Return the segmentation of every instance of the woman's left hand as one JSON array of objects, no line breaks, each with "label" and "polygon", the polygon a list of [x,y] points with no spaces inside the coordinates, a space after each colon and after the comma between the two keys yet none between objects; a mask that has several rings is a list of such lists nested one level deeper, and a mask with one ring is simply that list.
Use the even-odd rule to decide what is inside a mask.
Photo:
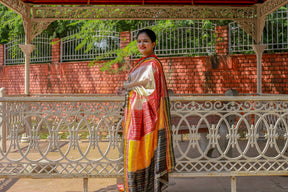
[{"label": "woman's left hand", "polygon": [[124,87],[121,87],[117,88],[116,92],[117,96],[124,96],[125,95],[126,89]]}]

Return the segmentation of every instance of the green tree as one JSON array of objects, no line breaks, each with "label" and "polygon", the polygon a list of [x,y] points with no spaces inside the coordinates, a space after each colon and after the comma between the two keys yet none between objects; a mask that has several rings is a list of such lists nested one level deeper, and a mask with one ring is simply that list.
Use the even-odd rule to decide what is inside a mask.
[{"label": "green tree", "polygon": [[[102,31],[104,37],[106,28],[115,29],[118,31],[132,31],[136,29],[139,24],[143,23],[143,21],[122,21],[94,20],[85,22],[77,21],[76,22],[69,24],[77,26],[80,22],[82,25],[80,31],[69,38],[73,38],[82,39],[82,42],[78,45],[76,49],[79,49],[86,45],[87,45],[87,51],[91,49],[95,49],[93,42],[100,42],[101,38],[99,36],[95,36],[95,31]],[[107,70],[115,72],[111,68],[113,64],[119,64],[124,67],[117,69],[120,71],[127,66],[122,65],[127,57],[134,55],[139,55],[136,44],[136,39],[127,45],[124,49],[115,49],[108,52],[104,55],[99,56],[89,64],[92,65],[96,64],[100,66],[101,71],[107,71]],[[172,32],[177,30],[180,27],[187,26],[195,24],[195,21],[191,20],[176,21],[170,20],[161,20],[156,22],[154,21],[145,21],[148,28],[152,29],[156,34],[160,34],[166,31]],[[213,23],[210,21],[203,21],[203,25],[201,26],[204,32],[196,36],[200,39],[195,40],[196,43],[204,39],[209,38],[207,33],[205,33],[205,29],[211,29]],[[96,61],[102,60],[107,57],[111,57],[112,55],[116,55],[116,58],[112,60],[108,60],[104,63],[99,63]],[[170,37],[169,42],[178,42],[177,36],[175,37]],[[208,41],[212,44],[214,42]]]},{"label": "green tree", "polygon": [[20,15],[9,9],[5,6],[1,4],[0,5],[0,43],[6,43],[10,40],[24,33],[24,31],[22,19]]}]

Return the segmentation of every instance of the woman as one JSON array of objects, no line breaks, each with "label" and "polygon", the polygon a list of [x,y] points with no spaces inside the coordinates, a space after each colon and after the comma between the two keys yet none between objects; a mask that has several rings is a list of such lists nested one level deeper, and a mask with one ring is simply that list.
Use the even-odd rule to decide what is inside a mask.
[{"label": "woman", "polygon": [[170,120],[169,101],[164,73],[161,63],[154,54],[154,50],[156,42],[156,34],[151,30],[145,29],[138,32],[137,37],[137,47],[144,57],[140,59],[134,67],[129,71],[128,80],[123,84],[126,91],[126,102],[124,123],[125,143],[124,154],[125,192],[162,192],[168,185],[168,174],[174,167],[174,159],[171,134],[170,129]]}]

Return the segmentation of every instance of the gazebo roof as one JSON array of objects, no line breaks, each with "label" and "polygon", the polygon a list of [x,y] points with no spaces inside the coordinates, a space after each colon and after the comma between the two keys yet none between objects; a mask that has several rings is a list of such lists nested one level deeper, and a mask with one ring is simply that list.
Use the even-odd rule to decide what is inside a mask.
[{"label": "gazebo roof", "polygon": [[241,6],[249,6],[253,5],[257,3],[262,3],[266,1],[264,0],[235,0],[231,1],[225,0],[165,0],[112,0],[48,0],[21,0],[25,3],[30,3],[35,5],[39,4],[60,5],[220,5]]}]

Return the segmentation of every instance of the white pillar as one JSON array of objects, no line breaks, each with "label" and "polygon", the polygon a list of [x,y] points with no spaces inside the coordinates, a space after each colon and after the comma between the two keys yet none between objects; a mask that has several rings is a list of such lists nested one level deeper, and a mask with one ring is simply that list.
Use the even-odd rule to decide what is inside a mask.
[{"label": "white pillar", "polygon": [[30,94],[29,90],[30,86],[30,62],[31,54],[33,50],[35,47],[35,45],[30,44],[27,44],[23,45],[19,45],[19,46],[23,52],[25,56],[25,94],[28,95]]},{"label": "white pillar", "polygon": [[252,47],[256,54],[257,60],[257,93],[260,94],[262,93],[262,55],[266,47],[266,45],[258,44],[254,44],[256,45],[252,45]]},{"label": "white pillar", "polygon": [[[30,62],[31,54],[33,50],[35,47],[35,45],[30,44],[26,44],[24,45],[19,45],[19,46],[25,55],[25,95],[30,95],[30,90],[29,92],[30,86]],[[29,118],[27,118],[27,124],[25,127],[25,132],[23,135],[22,133],[21,142],[25,143],[29,142],[28,136],[27,135],[29,134],[29,130],[32,129],[31,117]],[[29,111],[30,109],[30,105],[28,109]],[[26,41],[27,43],[27,40]]]},{"label": "white pillar", "polygon": [[[5,114],[3,113],[5,105],[5,104],[1,102],[0,103],[0,130],[1,144],[0,149],[1,147],[2,152],[6,153],[6,147],[7,135],[6,128],[3,117],[1,117]],[[6,90],[3,86],[1,89],[0,87],[0,98],[2,98],[6,96]]]}]

